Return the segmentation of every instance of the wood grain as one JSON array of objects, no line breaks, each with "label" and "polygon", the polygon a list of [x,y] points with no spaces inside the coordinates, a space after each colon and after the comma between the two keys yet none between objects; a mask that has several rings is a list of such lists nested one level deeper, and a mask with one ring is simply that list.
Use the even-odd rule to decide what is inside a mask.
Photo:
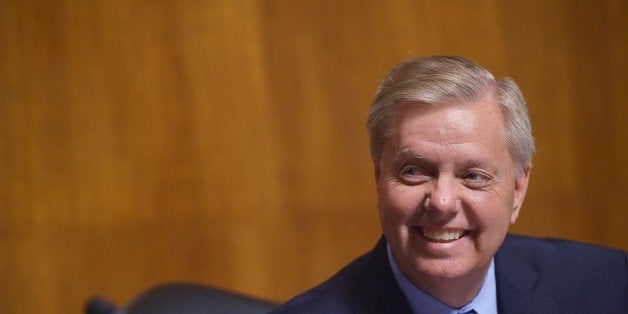
[{"label": "wood grain", "polygon": [[460,54],[483,64],[497,76],[512,76],[527,96],[538,147],[529,195],[514,231],[530,235],[560,237],[628,249],[627,208],[627,64],[628,12],[625,1],[245,1],[9,1],[0,2],[0,248],[0,313],[79,313],[88,296],[102,294],[121,304],[149,286],[168,281],[198,282],[279,301],[321,281],[372,246],[380,234],[364,119],[378,83],[389,67],[408,57],[433,54]]}]

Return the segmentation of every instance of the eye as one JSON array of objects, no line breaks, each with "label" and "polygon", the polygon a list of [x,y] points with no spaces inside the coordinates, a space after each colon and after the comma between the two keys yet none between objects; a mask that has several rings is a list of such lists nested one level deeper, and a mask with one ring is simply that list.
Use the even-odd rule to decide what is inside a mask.
[{"label": "eye", "polygon": [[401,181],[405,182],[405,184],[413,185],[420,184],[424,182],[431,177],[426,169],[416,165],[407,165],[400,168],[398,172],[398,175]]},{"label": "eye", "polygon": [[466,173],[465,172],[464,178],[468,180],[475,181],[480,180],[487,179],[487,176],[484,174],[480,172],[476,171],[470,171]]},{"label": "eye", "polygon": [[399,172],[402,176],[415,176],[420,174],[420,168],[419,168],[415,166],[409,165],[401,168]]},{"label": "eye", "polygon": [[485,172],[476,170],[471,170],[473,171],[468,171],[463,174],[463,178],[470,186],[481,187],[487,185],[492,180],[492,176],[489,174]]}]

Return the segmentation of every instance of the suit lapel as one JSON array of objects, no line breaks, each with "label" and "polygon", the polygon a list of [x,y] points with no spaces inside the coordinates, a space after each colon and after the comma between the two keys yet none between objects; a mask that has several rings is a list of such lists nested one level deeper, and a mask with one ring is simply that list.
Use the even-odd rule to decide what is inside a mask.
[{"label": "suit lapel", "polygon": [[514,314],[541,313],[559,313],[556,302],[551,298],[534,292],[538,275],[529,265],[524,262],[526,257],[520,256],[516,256],[509,251],[507,239],[502,247],[495,256],[498,308],[500,313]]},{"label": "suit lapel", "polygon": [[[500,313],[517,314],[542,313],[546,314],[559,313],[557,305],[554,299],[535,292],[538,274],[525,261],[528,256],[518,256],[510,251],[507,237],[504,244],[495,257],[495,265],[498,309]],[[365,314],[370,313],[411,313],[410,305],[395,280],[388,261],[386,249],[386,239],[382,237],[366,262],[363,272],[356,281],[357,287],[355,291],[356,308],[355,313]]]},{"label": "suit lapel", "polygon": [[355,296],[356,300],[356,313],[366,314],[367,313],[411,313],[410,307],[395,279],[389,264],[386,249],[386,239],[382,237],[372,252],[370,258],[366,261],[367,265],[364,269],[364,273],[359,277]]}]

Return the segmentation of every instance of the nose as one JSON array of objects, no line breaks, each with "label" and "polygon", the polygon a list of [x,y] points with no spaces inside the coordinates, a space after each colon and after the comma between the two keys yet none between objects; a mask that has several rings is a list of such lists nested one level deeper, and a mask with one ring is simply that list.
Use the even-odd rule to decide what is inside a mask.
[{"label": "nose", "polygon": [[436,213],[449,214],[454,214],[459,210],[460,204],[457,188],[453,179],[445,177],[441,177],[433,181],[425,197],[425,210]]}]

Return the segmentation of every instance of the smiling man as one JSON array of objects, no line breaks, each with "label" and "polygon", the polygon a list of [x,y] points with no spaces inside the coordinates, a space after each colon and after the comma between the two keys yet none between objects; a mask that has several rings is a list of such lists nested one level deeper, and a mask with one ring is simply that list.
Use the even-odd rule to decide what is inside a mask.
[{"label": "smiling man", "polygon": [[496,81],[489,72],[471,61],[459,57],[436,56],[406,61],[392,69],[384,79],[373,102],[367,121],[383,236],[373,251],[356,260],[325,283],[293,299],[277,309],[276,313],[594,313],[628,313],[627,256],[625,252],[567,241],[531,238],[507,234],[509,226],[516,221],[527,190],[534,144],[525,101],[515,82],[507,77]]}]

